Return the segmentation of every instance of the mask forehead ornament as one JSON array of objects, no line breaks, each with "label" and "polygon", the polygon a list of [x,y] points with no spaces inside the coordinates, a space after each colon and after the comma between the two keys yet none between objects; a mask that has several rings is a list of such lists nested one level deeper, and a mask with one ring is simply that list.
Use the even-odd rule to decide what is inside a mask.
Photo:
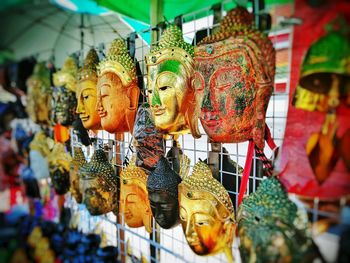
[{"label": "mask forehead ornament", "polygon": [[200,138],[200,134],[198,127],[195,109],[195,102],[194,93],[191,85],[193,73],[193,59],[194,51],[192,46],[184,41],[181,30],[176,25],[170,25],[164,32],[157,46],[152,49],[150,53],[145,58],[148,71],[148,95],[156,127],[163,132],[170,133],[183,132],[190,127],[192,135],[196,138]]},{"label": "mask forehead ornament", "polygon": [[181,222],[187,241],[194,252],[200,255],[211,255],[222,251],[226,254],[228,261],[232,262],[232,253],[231,248],[234,235],[235,223],[233,205],[228,193],[222,185],[213,177],[209,168],[205,163],[200,162],[195,165],[191,176],[186,176],[179,185],[179,192],[180,214]]},{"label": "mask forehead ornament", "polygon": [[201,106],[200,119],[205,131],[213,142],[240,142],[253,139],[258,148],[264,148],[265,115],[268,103],[273,90],[273,85],[275,70],[275,51],[270,40],[254,27],[252,15],[245,9],[240,6],[229,11],[221,23],[218,32],[202,40],[195,49],[195,75],[193,83]]}]

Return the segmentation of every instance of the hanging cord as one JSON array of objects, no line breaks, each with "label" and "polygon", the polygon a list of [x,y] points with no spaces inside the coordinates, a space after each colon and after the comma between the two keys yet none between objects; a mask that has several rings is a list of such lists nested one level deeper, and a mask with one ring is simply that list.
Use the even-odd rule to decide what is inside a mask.
[{"label": "hanging cord", "polygon": [[[265,168],[264,172],[268,176],[272,176],[273,172],[273,166],[272,161],[267,158],[263,150],[256,147],[253,141],[249,140],[247,155],[241,182],[240,187],[238,198],[238,206],[240,206],[247,188],[249,177],[251,170],[252,162],[253,158],[254,150],[255,149],[256,156],[262,161]],[[271,133],[269,128],[266,123],[265,126],[265,139],[268,145],[274,153],[274,156],[276,156],[278,151],[278,148],[275,143],[271,135]]]}]

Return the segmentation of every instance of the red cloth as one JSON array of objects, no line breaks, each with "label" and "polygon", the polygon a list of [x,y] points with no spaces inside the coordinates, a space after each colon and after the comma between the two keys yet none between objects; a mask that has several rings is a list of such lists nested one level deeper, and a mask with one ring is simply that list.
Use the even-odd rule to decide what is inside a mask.
[{"label": "red cloth", "polygon": [[[339,159],[333,171],[325,182],[321,185],[318,184],[314,175],[307,156],[305,148],[306,144],[312,133],[319,132],[325,117],[324,113],[307,111],[296,108],[290,104],[289,107],[285,136],[282,148],[280,171],[280,179],[289,192],[308,197],[318,197],[321,199],[333,199],[350,194],[350,176],[346,169],[343,161]],[[348,21],[350,21],[350,3],[343,0],[335,1],[328,0],[322,7],[316,8],[312,8],[307,5],[307,1],[301,0],[296,0],[295,7],[295,17],[302,18],[303,24],[295,27],[292,51],[291,77],[290,86],[290,103],[291,103],[299,79],[301,66],[304,56],[311,44],[316,41],[325,34],[324,25],[336,18],[338,14],[343,13]],[[337,119],[340,124],[337,134],[338,139],[344,134],[345,130],[350,128],[350,109],[345,107],[337,109]]]}]

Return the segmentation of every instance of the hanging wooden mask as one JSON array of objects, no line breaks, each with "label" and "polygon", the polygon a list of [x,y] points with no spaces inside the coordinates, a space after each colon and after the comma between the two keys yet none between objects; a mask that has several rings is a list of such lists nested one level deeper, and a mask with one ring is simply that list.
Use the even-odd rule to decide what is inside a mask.
[{"label": "hanging wooden mask", "polygon": [[64,145],[60,143],[56,143],[47,158],[49,166],[50,176],[52,184],[55,190],[58,195],[62,195],[68,192],[70,185],[69,173],[70,169],[70,162],[73,160],[69,153],[66,152]]},{"label": "hanging wooden mask", "polygon": [[61,70],[53,74],[53,83],[55,87],[53,88],[52,101],[52,121],[57,124],[57,123],[62,125],[67,126],[71,125],[74,120],[76,116],[76,98],[75,94],[76,90],[76,76],[78,68],[74,58],[68,57],[65,61],[63,66]]},{"label": "hanging wooden mask", "polygon": [[123,40],[119,39],[115,39],[112,43],[105,59],[100,62],[98,66],[98,73],[97,94],[98,98],[97,105],[98,112],[101,119],[101,125],[103,129],[111,133],[122,132],[132,132],[138,105],[138,99],[140,91],[137,85],[136,67],[133,60],[130,56]]},{"label": "hanging wooden mask", "polygon": [[41,124],[49,124],[50,110],[50,101],[51,97],[50,95],[51,91],[50,71],[46,66],[46,62],[42,62],[36,64],[34,68],[33,74],[29,77],[26,83],[27,85],[27,103],[26,110],[29,116],[33,122]]},{"label": "hanging wooden mask", "polygon": [[254,28],[252,15],[243,7],[236,7],[227,13],[220,25],[218,32],[202,40],[195,48],[195,74],[193,84],[196,91],[197,102],[200,112],[200,120],[206,133],[213,142],[240,142],[253,139],[257,147],[263,149],[264,143],[265,115],[269,100],[272,94],[275,70],[275,51],[271,42],[266,35]]},{"label": "hanging wooden mask", "polygon": [[184,41],[182,36],[182,32],[176,25],[170,25],[164,32],[157,46],[152,49],[150,54],[145,57],[148,73],[147,72],[148,86],[148,99],[151,106],[152,113],[156,128],[165,133],[170,134],[184,132],[190,128],[193,137],[197,138],[201,137],[198,128],[198,122],[195,110],[195,105],[196,101],[194,97],[194,91],[191,85],[193,73],[193,47]]},{"label": "hanging wooden mask", "polygon": [[81,184],[80,184],[83,190],[83,203],[86,205],[87,209],[91,215],[99,215],[107,213],[112,211],[115,212],[117,208],[117,177],[113,167],[108,161],[106,155],[102,149],[96,149],[90,162],[82,166],[79,170]]},{"label": "hanging wooden mask", "polygon": [[124,215],[124,219],[126,223],[129,227],[136,228],[140,227],[145,226],[146,231],[150,233],[152,232],[152,215],[150,206],[148,198],[147,186],[147,179],[148,175],[145,170],[135,165],[135,158],[132,158],[128,166],[121,172],[120,177],[121,182],[120,185],[120,213]]},{"label": "hanging wooden mask", "polygon": [[240,239],[240,253],[243,262],[313,262],[317,255],[316,249],[307,231],[307,217],[301,218],[296,206],[288,197],[282,186],[276,178],[272,177],[262,181],[256,191],[245,198],[240,206],[237,217],[238,225],[238,232]]},{"label": "hanging wooden mask", "polygon": [[232,244],[235,231],[235,222],[233,205],[229,196],[225,189],[217,180],[213,178],[209,167],[203,162],[199,162],[194,166],[192,175],[184,177],[178,188],[179,192],[180,217],[183,230],[187,241],[193,252],[199,255],[212,255],[221,252],[225,253],[229,262],[232,262]]},{"label": "hanging wooden mask", "polygon": [[179,214],[178,191],[178,185],[181,181],[179,174],[175,172],[170,166],[166,158],[165,157],[161,157],[154,171],[150,173],[148,177],[147,184],[148,196],[153,216],[158,224],[163,228],[167,229],[171,228],[175,226],[179,223]]},{"label": "hanging wooden mask", "polygon": [[163,136],[155,127],[154,123],[152,119],[150,108],[148,104],[144,104],[139,107],[136,118],[133,134],[134,139],[133,143],[136,149],[136,165],[150,171],[154,169],[160,157],[164,155]]},{"label": "hanging wooden mask", "polygon": [[76,111],[82,121],[84,128],[89,129],[96,130],[101,127],[101,121],[96,108],[97,102],[97,91],[96,87],[97,83],[97,75],[96,66],[98,65],[99,61],[98,55],[94,49],[91,49],[88,53],[85,59],[83,67],[79,69],[77,76],[77,84],[76,93],[77,103],[77,107]]},{"label": "hanging wooden mask", "polygon": [[74,147],[73,150],[74,156],[73,154],[73,159],[70,164],[70,191],[72,195],[75,199],[77,203],[81,203],[82,201],[82,190],[84,189],[80,189],[79,178],[80,180],[79,171],[80,167],[81,167],[87,163],[83,152],[81,148],[79,147]]}]

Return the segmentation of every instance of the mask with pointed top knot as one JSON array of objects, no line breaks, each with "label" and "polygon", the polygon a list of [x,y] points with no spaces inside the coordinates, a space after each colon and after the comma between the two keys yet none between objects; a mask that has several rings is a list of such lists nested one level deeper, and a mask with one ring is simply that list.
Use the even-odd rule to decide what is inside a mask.
[{"label": "mask with pointed top knot", "polygon": [[27,83],[28,90],[27,94],[27,103],[26,110],[29,116],[35,123],[44,124],[49,124],[50,99],[51,99],[50,95],[51,91],[50,90],[51,86],[50,79],[50,71],[46,66],[46,62],[42,62],[35,65],[33,74],[28,78]]},{"label": "mask with pointed top knot", "polygon": [[179,215],[178,192],[178,185],[181,181],[180,177],[170,166],[166,158],[162,156],[157,164],[156,168],[149,176],[147,182],[148,196],[153,216],[158,224],[163,228],[167,229],[171,228],[175,226],[179,223]]},{"label": "mask with pointed top knot", "polygon": [[96,68],[99,62],[98,56],[95,50],[91,49],[88,53],[85,59],[83,67],[79,69],[77,77],[78,82],[77,83],[76,93],[77,103],[77,109],[76,111],[82,121],[83,125],[85,129],[90,129],[95,130],[101,128],[101,122],[100,117],[96,109],[97,101],[97,91],[96,87],[97,83],[97,70]]},{"label": "mask with pointed top knot", "polygon": [[229,195],[223,186],[217,180],[213,178],[212,174],[208,166],[203,162],[199,162],[194,166],[192,175],[184,177],[182,182],[179,185],[179,195],[180,217],[183,230],[187,241],[192,250],[199,255],[212,255],[221,252],[225,253],[229,262],[232,262],[232,253],[231,248],[235,230],[235,222],[233,206]]},{"label": "mask with pointed top knot", "polygon": [[194,92],[191,85],[193,73],[193,46],[185,42],[182,35],[182,31],[175,25],[170,25],[165,30],[157,46],[152,49],[150,53],[145,58],[147,66],[148,90],[148,99],[150,104],[156,127],[164,133],[168,134],[181,133],[186,133],[189,128],[194,138],[200,138],[198,127],[197,112],[196,112]]},{"label": "mask with pointed top knot", "polygon": [[261,149],[264,147],[265,117],[269,100],[272,94],[275,70],[275,51],[270,40],[261,32],[254,27],[252,15],[243,7],[237,7],[228,12],[221,23],[218,32],[203,39],[195,48],[195,73],[193,83],[200,110],[200,120],[211,141],[225,143],[241,142],[253,139],[257,147]]},{"label": "mask with pointed top knot", "polygon": [[80,189],[79,182],[80,177],[79,176],[79,171],[80,167],[81,167],[87,163],[83,152],[81,148],[77,147],[73,147],[73,152],[74,154],[73,159],[70,164],[70,191],[72,195],[78,203],[82,203],[82,189]]},{"label": "mask with pointed top knot", "polygon": [[256,191],[243,199],[243,201],[239,208],[237,217],[238,225],[238,232],[240,239],[240,252],[243,262],[249,262],[253,260],[257,262],[313,262],[317,255],[316,248],[312,241],[307,229],[308,222],[306,212],[298,209],[296,205],[291,201],[277,178],[272,177],[262,181]]},{"label": "mask with pointed top knot", "polygon": [[140,227],[145,226],[146,231],[150,233],[152,232],[152,215],[150,206],[148,198],[147,185],[147,181],[148,175],[145,170],[135,165],[135,157],[133,157],[130,162],[128,166],[121,172],[120,178],[121,182],[120,197],[120,213],[124,215],[124,219],[126,223],[129,227],[136,228]]},{"label": "mask with pointed top knot", "polygon": [[67,193],[70,187],[70,181],[69,177],[70,163],[73,160],[69,153],[66,152],[64,145],[60,143],[56,143],[53,148],[53,149],[49,154],[47,158],[49,166],[50,176],[52,184],[57,194],[60,195]]},{"label": "mask with pointed top knot", "polygon": [[138,99],[140,91],[137,85],[136,67],[133,60],[130,56],[123,40],[119,39],[115,39],[112,43],[105,59],[100,62],[98,66],[98,71],[97,94],[98,95],[97,106],[98,113],[101,119],[101,125],[103,129],[111,133],[122,132],[132,132],[138,105]]},{"label": "mask with pointed top knot", "polygon": [[78,68],[75,59],[69,56],[64,63],[60,71],[53,74],[53,83],[54,85],[52,97],[52,114],[51,118],[54,123],[59,123],[65,126],[70,126],[76,117],[76,107],[77,103],[75,94],[76,90],[76,77]]},{"label": "mask with pointed top knot", "polygon": [[96,149],[89,163],[85,164],[79,169],[80,181],[81,182],[80,186],[83,190],[83,202],[86,206],[88,210],[91,215],[99,215],[107,213],[112,211],[115,212],[117,208],[117,177],[115,172],[113,166],[109,163],[105,153],[102,149]]}]

